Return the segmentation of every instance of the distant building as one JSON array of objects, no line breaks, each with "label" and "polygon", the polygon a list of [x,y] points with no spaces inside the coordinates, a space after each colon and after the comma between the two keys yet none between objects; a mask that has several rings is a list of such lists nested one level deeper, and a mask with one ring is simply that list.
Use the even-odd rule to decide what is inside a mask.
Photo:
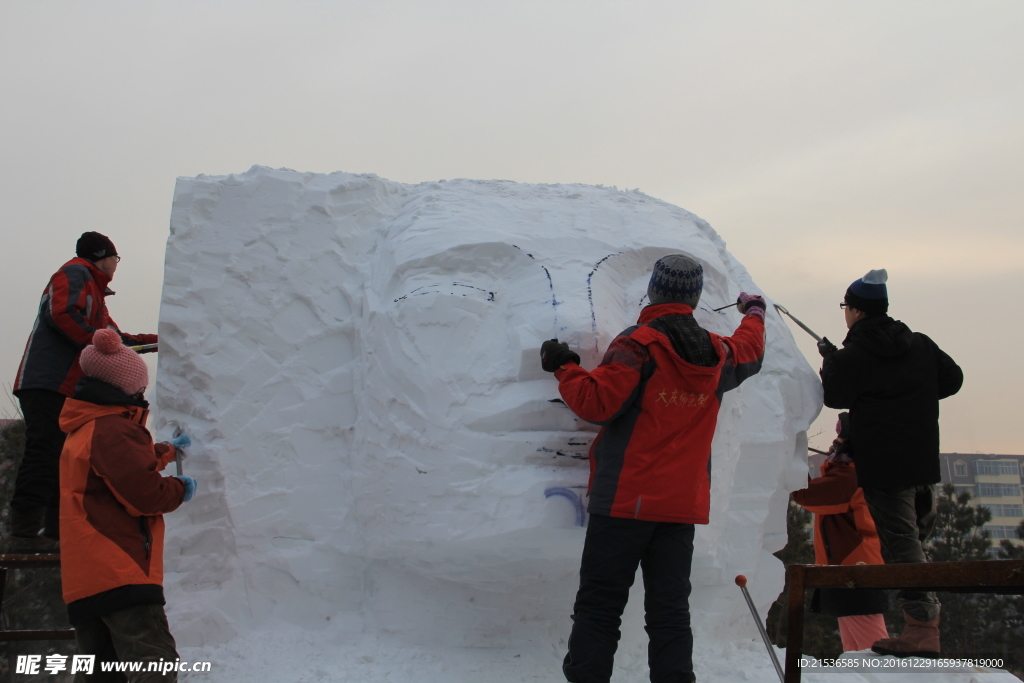
[{"label": "distant building", "polygon": [[1001,539],[1010,539],[1016,546],[1024,543],[1016,537],[1015,530],[1024,518],[1024,455],[969,454],[945,453],[940,455],[942,467],[942,484],[952,483],[958,491],[969,491],[972,496],[972,502],[991,511],[993,519],[983,528],[989,531],[989,536],[997,546]]}]

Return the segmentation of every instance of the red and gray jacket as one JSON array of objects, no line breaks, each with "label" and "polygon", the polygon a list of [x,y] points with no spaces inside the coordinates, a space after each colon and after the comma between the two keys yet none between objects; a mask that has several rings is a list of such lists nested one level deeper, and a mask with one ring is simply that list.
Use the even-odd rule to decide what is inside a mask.
[{"label": "red and gray jacket", "polygon": [[864,498],[863,491],[857,485],[857,476],[854,463],[826,462],[821,467],[821,477],[809,480],[808,487],[792,494],[796,503],[814,514],[814,535],[815,563],[825,565],[884,564],[876,528]]},{"label": "red and gray jacket", "polygon": [[14,394],[23,389],[44,389],[58,392],[69,397],[73,395],[76,384],[83,375],[78,361],[81,350],[91,342],[93,334],[97,329],[108,328],[118,331],[125,343],[131,345],[157,343],[157,334],[132,335],[121,333],[107,311],[104,298],[115,293],[107,288],[111,278],[86,259],[76,257],[65,264],[51,278],[42,295],[36,320],[26,346],[13,388]]},{"label": "red and gray jacket", "polygon": [[664,522],[703,524],[709,523],[711,446],[723,394],[760,370],[764,351],[764,321],[757,315],[747,314],[732,337],[724,337],[702,330],[692,318],[692,307],[682,304],[661,304],[645,307],[636,326],[624,330],[611,344],[599,366],[590,372],[571,362],[555,372],[561,396],[569,408],[580,418],[603,426],[590,449],[589,513]]}]

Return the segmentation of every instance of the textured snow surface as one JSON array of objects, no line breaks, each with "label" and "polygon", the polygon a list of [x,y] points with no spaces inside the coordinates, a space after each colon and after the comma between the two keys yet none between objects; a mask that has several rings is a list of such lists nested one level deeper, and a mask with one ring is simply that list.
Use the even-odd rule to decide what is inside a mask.
[{"label": "textured snow surface", "polygon": [[[205,681],[266,680],[466,681],[559,680],[585,527],[586,451],[596,432],[557,401],[557,383],[539,368],[539,344],[555,335],[580,351],[584,367],[595,367],[613,335],[634,323],[643,305],[651,266],[662,255],[683,251],[705,267],[705,290],[695,317],[708,329],[728,336],[740,320],[735,310],[710,311],[758,288],[705,220],[636,191],[581,185],[529,185],[503,181],[456,180],[406,185],[367,175],[302,173],[256,167],[243,174],[178,179],[173,206],[160,320],[157,435],[164,439],[178,426],[196,441],[184,471],[200,480],[198,496],[168,518],[165,585],[171,626],[185,657],[215,663]],[[782,567],[770,554],[784,546],[786,497],[806,482],[806,429],[820,408],[820,384],[775,312],[767,317],[767,351],[762,372],[725,397],[713,450],[711,525],[698,528],[692,575],[697,671],[702,680],[774,680],[774,674],[733,577],[743,572],[762,614],[782,587]],[[647,669],[638,585],[626,613],[615,681],[645,680]]]}]

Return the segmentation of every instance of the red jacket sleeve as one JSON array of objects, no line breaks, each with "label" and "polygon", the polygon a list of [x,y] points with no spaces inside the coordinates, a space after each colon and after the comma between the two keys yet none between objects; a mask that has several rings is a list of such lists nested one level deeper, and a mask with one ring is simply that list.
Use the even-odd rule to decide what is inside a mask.
[{"label": "red jacket sleeve", "polygon": [[828,467],[822,476],[810,480],[807,488],[792,493],[795,502],[802,507],[815,514],[839,514],[850,510],[850,502],[857,489],[857,480],[855,471],[851,466],[839,464]]},{"label": "red jacket sleeve", "polygon": [[[89,344],[96,329],[87,321],[87,311],[80,304],[83,292],[88,284],[85,268],[81,266],[70,266],[59,271],[50,279],[49,290],[48,322],[66,337],[81,346]],[[100,306],[101,301],[94,301],[91,305]]]},{"label": "red jacket sleeve", "polygon": [[759,315],[746,314],[732,336],[723,339],[729,346],[731,350],[734,364],[738,366],[749,363],[760,362],[763,358],[765,346],[765,329],[764,322]]},{"label": "red jacket sleeve", "polygon": [[566,404],[578,417],[596,424],[605,424],[617,417],[629,407],[635,399],[640,383],[642,366],[650,358],[645,346],[621,334],[612,342],[600,366],[590,373],[573,362],[554,372],[559,382],[559,391]]},{"label": "red jacket sleeve", "polygon": [[156,470],[160,471],[164,470],[169,463],[176,460],[177,452],[173,445],[163,442],[154,444],[154,449],[158,463]]},{"label": "red jacket sleeve", "polygon": [[117,415],[98,419],[94,433],[90,455],[91,468],[103,479],[113,494],[133,516],[158,515],[173,511],[183,502],[185,487],[179,479],[158,474],[167,461],[162,463],[147,432]]},{"label": "red jacket sleeve", "polygon": [[747,313],[732,336],[720,338],[728,353],[720,379],[719,392],[724,393],[737,387],[744,381],[760,371],[763,359],[765,344],[765,333],[764,322],[759,315]]},{"label": "red jacket sleeve", "polygon": [[158,335],[154,334],[130,334],[122,332],[114,320],[108,316],[108,324],[119,333],[123,344],[130,346],[158,343]]}]

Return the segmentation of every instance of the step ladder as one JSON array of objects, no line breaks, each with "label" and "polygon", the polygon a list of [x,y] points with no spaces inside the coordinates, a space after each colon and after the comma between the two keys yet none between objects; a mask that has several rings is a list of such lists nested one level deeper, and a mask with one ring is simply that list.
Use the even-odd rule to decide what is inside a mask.
[{"label": "step ladder", "polygon": [[[0,554],[0,609],[2,611],[8,570],[60,566],[60,554]],[[0,630],[0,642],[12,641],[74,640],[74,628],[52,630]]]}]

